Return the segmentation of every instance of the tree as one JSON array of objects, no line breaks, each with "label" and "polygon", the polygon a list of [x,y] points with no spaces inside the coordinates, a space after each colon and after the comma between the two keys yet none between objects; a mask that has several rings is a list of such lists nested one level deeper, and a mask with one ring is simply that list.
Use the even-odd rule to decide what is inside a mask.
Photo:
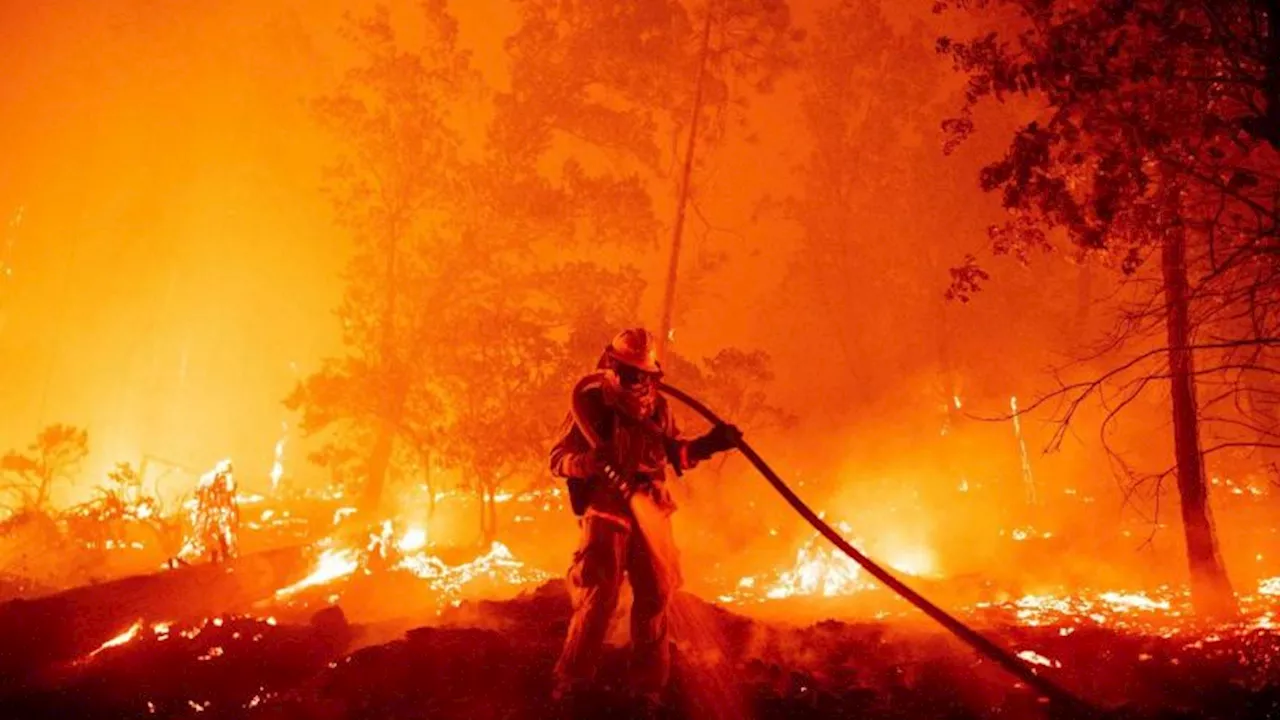
[{"label": "tree", "polygon": [[[553,42],[561,27],[560,7],[528,2],[521,32],[509,45],[513,58],[511,90],[493,95],[476,88],[464,54],[457,50],[453,22],[439,2],[425,7],[430,45],[419,51],[402,50],[385,9],[352,26],[364,58],[334,96],[321,102],[322,115],[353,152],[333,175],[338,218],[357,240],[340,315],[347,351],[301,382],[287,403],[302,413],[302,431],[331,435],[319,459],[345,474],[361,447],[371,447],[363,469],[365,507],[376,507],[391,466],[454,469],[480,500],[481,536],[488,542],[497,532],[496,500],[501,487],[515,477],[545,476],[545,450],[563,413],[570,385],[618,328],[636,323],[644,282],[629,261],[653,243],[658,226],[649,192],[638,171],[601,164],[594,152],[630,148],[637,128],[655,138],[641,111],[613,111],[594,100],[592,78],[599,72],[645,97],[666,92],[662,79],[627,68],[625,53],[606,58],[607,41],[656,47],[668,41],[613,17],[633,18],[631,6],[578,8],[600,22],[563,45]],[[458,135],[449,128],[447,108],[468,98],[493,100],[495,113],[478,153],[462,153]],[[556,143],[577,132],[592,150],[565,152]]]},{"label": "tree", "polygon": [[[1000,192],[1012,219],[991,231],[993,251],[1023,257],[1056,247],[1054,228],[1094,261],[1115,268],[1127,281],[1128,294],[1103,348],[1121,358],[1101,376],[1063,386],[1055,396],[1066,398],[1064,424],[1087,397],[1114,389],[1104,426],[1147,390],[1166,380],[1171,391],[1176,463],[1153,479],[1176,475],[1195,604],[1205,613],[1229,612],[1235,604],[1215,536],[1205,480],[1205,457],[1229,449],[1275,447],[1274,420],[1246,399],[1274,396],[1275,350],[1280,343],[1274,299],[1280,280],[1277,264],[1277,148],[1280,131],[1280,54],[1275,53],[1280,19],[1273,3],[1238,0],[1181,3],[1165,0],[1036,3],[1013,0],[968,0],[939,4],[971,9],[998,26],[966,42],[943,38],[938,45],[969,78],[965,105],[947,127],[956,143],[975,130],[973,108],[983,100],[1029,94],[1045,108],[1017,131],[1004,157],[983,170],[981,187]],[[957,295],[977,289],[986,274],[972,257],[953,273]]]},{"label": "tree", "polygon": [[669,364],[669,370],[673,377],[679,377],[680,387],[704,400],[720,414],[733,422],[757,431],[789,427],[797,421],[794,415],[769,403],[765,389],[775,378],[768,354],[762,351],[746,351],[736,348],[724,348],[711,357],[704,358],[697,364],[678,355],[673,355]]},{"label": "tree", "polygon": [[[733,347],[722,349],[713,356],[696,363],[675,353],[669,355],[666,368],[681,389],[701,399],[729,422],[753,433],[759,433],[792,427],[797,421],[796,416],[768,402],[766,388],[775,378],[768,354],[762,351],[746,351]],[[677,403],[675,411],[682,434],[696,436],[694,415]],[[729,455],[720,455],[711,466],[717,479]],[[727,490],[717,483],[714,488],[718,496]]]},{"label": "tree", "polygon": [[677,158],[672,244],[659,339],[664,342],[670,323],[685,209],[691,201],[694,169],[725,136],[730,123],[742,124],[749,91],[766,92],[794,60],[793,46],[803,35],[791,27],[789,7],[783,0],[714,0],[691,8],[674,0],[646,0],[630,3],[561,3],[548,0],[519,0],[520,28],[506,43],[513,60],[512,91],[498,95],[498,139],[511,146],[515,137],[531,157],[567,154],[585,161],[621,169],[633,189],[652,181],[660,186],[669,182],[666,157]]},{"label": "tree", "polygon": [[365,63],[349,73],[338,94],[321,102],[324,119],[338,130],[354,153],[334,174],[339,219],[358,241],[340,311],[348,354],[326,360],[320,370],[302,381],[286,403],[302,412],[304,433],[330,431],[330,443],[315,459],[332,465],[333,472],[349,474],[358,447],[373,447],[363,467],[364,506],[376,508],[390,466],[397,457],[427,473],[435,466],[457,470],[482,501],[482,536],[491,540],[496,528],[495,496],[503,481],[541,468],[555,413],[546,410],[554,390],[567,389],[568,349],[582,334],[579,323],[634,318],[638,277],[627,267],[611,269],[581,259],[603,246],[632,247],[653,230],[649,195],[634,178],[590,171],[571,158],[554,174],[540,166],[540,137],[519,114],[499,112],[486,135],[480,158],[461,159],[459,138],[448,126],[447,108],[469,97],[485,99],[455,42],[455,26],[439,2],[425,7],[429,36],[425,50],[401,50],[385,9],[353,25]]},{"label": "tree", "polygon": [[[924,324],[938,341],[931,346],[904,348],[893,364],[921,363],[947,377],[940,399],[949,402],[955,394],[942,294],[919,278],[919,264],[946,267],[934,239],[951,235],[954,218],[944,212],[920,213],[920,205],[955,207],[956,173],[936,168],[936,149],[927,141],[948,98],[939,76],[940,64],[928,56],[929,37],[919,24],[899,32],[890,24],[877,0],[840,0],[822,11],[805,53],[802,110],[812,146],[801,170],[800,194],[785,201],[785,212],[801,228],[801,249],[790,269],[797,292],[796,302],[818,318],[833,342],[831,352],[853,368],[886,360],[866,357],[869,345],[859,340],[869,335],[888,334],[904,324]],[[893,297],[892,312],[868,313],[856,311],[884,297]]]},{"label": "tree", "polygon": [[24,452],[11,451],[0,458],[0,493],[5,499],[4,505],[16,515],[35,513],[47,514],[51,509],[52,493],[58,482],[73,482],[81,462],[88,454],[88,431],[63,424],[53,424],[42,430]]},{"label": "tree", "polygon": [[784,0],[709,0],[701,11],[703,15],[700,39],[681,169],[658,335],[659,355],[664,356],[665,347],[671,328],[682,238],[687,207],[691,200],[693,175],[699,132],[703,131],[701,119],[708,96],[717,85],[721,92],[718,98],[720,112],[730,103],[736,102],[745,108],[745,100],[731,91],[733,81],[746,81],[760,91],[768,90],[779,73],[795,61],[790,42],[801,40],[802,34],[790,28],[789,8]]},{"label": "tree", "polygon": [[420,6],[424,43],[417,53],[401,48],[386,7],[380,5],[369,18],[349,20],[348,37],[362,54],[363,65],[348,70],[335,92],[315,103],[320,119],[346,147],[346,154],[329,171],[329,187],[338,223],[350,232],[357,248],[347,271],[347,290],[339,311],[347,356],[326,361],[321,370],[300,383],[285,405],[303,413],[302,430],[308,435],[342,424],[366,427],[373,437],[364,464],[361,506],[376,511],[382,500],[385,480],[398,438],[407,434],[419,439],[424,431],[407,413],[411,407],[434,409],[439,402],[430,396],[416,354],[423,325],[431,322],[430,312],[448,298],[419,296],[431,266],[426,247],[439,235],[438,224],[456,212],[452,205],[461,193],[459,147],[461,140],[450,124],[450,110],[474,94],[477,82],[467,54],[458,48],[456,23],[446,11],[444,0],[429,0]]}]

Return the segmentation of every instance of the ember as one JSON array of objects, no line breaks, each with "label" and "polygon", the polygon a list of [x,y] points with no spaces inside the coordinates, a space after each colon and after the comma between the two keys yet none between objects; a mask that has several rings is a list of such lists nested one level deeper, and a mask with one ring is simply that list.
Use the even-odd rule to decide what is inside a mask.
[{"label": "ember", "polygon": [[131,641],[136,637],[143,626],[142,621],[137,621],[127,629],[118,635],[104,642],[96,649],[90,653],[88,657],[93,657],[107,649],[120,646]]}]

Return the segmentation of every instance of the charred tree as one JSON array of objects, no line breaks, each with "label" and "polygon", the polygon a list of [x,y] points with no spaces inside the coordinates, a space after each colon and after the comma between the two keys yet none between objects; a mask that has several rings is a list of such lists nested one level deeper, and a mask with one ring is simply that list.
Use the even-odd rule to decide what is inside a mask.
[{"label": "charred tree", "polygon": [[1167,233],[1161,249],[1161,265],[1166,303],[1166,321],[1168,340],[1168,358],[1176,459],[1176,474],[1190,574],[1193,601],[1198,611],[1209,616],[1232,614],[1235,610],[1234,594],[1220,553],[1208,497],[1204,456],[1201,450],[1189,308],[1185,237],[1179,229]]}]

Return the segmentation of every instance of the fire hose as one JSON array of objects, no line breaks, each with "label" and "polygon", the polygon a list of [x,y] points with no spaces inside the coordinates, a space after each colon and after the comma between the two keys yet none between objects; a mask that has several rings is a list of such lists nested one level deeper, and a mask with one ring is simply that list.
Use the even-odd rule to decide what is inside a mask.
[{"label": "fire hose", "polygon": [[[802,516],[814,529],[892,591],[920,610],[962,641],[1058,706],[1078,717],[1101,717],[1103,712],[1050,680],[1037,674],[1027,663],[960,621],[909,587],[880,565],[849,543],[800,499],[745,440],[739,436],[736,447],[798,514]],[[723,420],[701,402],[680,390],[662,382],[659,390],[684,404],[714,425],[724,424]]]}]

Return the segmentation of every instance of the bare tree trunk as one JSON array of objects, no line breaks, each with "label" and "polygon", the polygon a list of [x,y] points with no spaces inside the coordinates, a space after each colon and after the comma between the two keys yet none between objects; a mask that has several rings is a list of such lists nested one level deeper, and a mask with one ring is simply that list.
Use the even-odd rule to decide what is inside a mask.
[{"label": "bare tree trunk", "polygon": [[708,7],[703,32],[690,129],[686,146],[670,255],[659,332],[657,336],[659,358],[664,360],[667,340],[671,329],[675,288],[682,235],[690,187],[690,183],[703,98],[709,42],[713,14],[712,8]]},{"label": "bare tree trunk", "polygon": [[1167,326],[1178,489],[1189,565],[1193,603],[1199,613],[1212,617],[1235,614],[1237,609],[1233,590],[1225,569],[1216,537],[1206,484],[1204,458],[1200,447],[1193,358],[1191,345],[1184,235],[1179,229],[1169,233],[1162,247],[1162,267],[1167,309]]}]

